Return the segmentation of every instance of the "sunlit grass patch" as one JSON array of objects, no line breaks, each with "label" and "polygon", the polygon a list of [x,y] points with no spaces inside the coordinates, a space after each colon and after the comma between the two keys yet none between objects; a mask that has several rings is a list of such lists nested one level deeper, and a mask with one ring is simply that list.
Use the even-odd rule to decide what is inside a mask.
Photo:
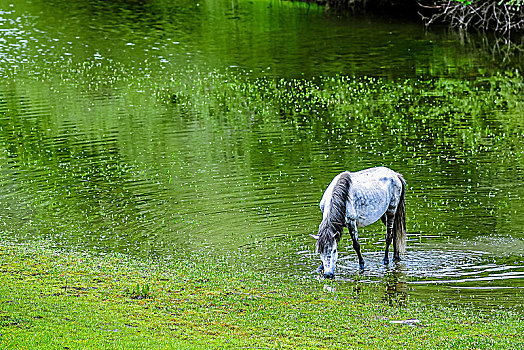
[{"label": "sunlit grass patch", "polygon": [[329,282],[332,288],[325,288],[322,281],[287,278],[240,269],[233,262],[217,261],[210,257],[195,254],[179,259],[144,261],[117,254],[100,257],[74,252],[58,252],[52,249],[3,244],[0,248],[1,277],[0,292],[0,346],[11,348],[136,348],[153,347],[176,348],[207,348],[252,346],[274,348],[383,348],[461,348],[510,346],[515,349],[523,345],[520,335],[524,326],[520,315],[507,311],[496,311],[491,316],[468,309],[453,309],[425,306],[413,303],[403,307],[391,307],[373,296],[373,285],[364,285],[353,291],[337,291],[337,282]]}]

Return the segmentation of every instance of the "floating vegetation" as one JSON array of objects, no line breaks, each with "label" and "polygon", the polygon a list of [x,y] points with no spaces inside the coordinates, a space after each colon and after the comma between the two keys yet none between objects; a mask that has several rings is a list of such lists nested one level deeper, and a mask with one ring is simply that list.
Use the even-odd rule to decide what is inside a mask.
[{"label": "floating vegetation", "polygon": [[[426,80],[418,79],[386,80],[380,78],[336,76],[311,79],[278,79],[258,78],[252,79],[219,73],[198,74],[189,81],[182,76],[173,76],[170,83],[155,92],[157,98],[167,105],[183,110],[190,115],[198,115],[208,120],[214,117],[240,128],[258,125],[266,125],[279,121],[281,125],[294,125],[322,131],[326,138],[340,137],[346,132],[354,132],[376,136],[386,133],[398,137],[399,144],[418,147],[422,143],[430,143],[435,147],[452,145],[458,151],[476,152],[493,143],[509,141],[508,136],[522,136],[524,128],[519,112],[524,108],[523,93],[523,79],[519,71],[509,71],[503,74],[483,77],[472,80],[460,80],[443,78]],[[174,103],[172,96],[178,96]]]}]

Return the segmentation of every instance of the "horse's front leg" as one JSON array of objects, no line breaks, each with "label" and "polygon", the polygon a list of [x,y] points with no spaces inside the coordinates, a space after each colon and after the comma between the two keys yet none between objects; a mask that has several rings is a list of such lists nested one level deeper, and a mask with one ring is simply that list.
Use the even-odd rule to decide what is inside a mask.
[{"label": "horse's front leg", "polygon": [[[394,239],[393,234],[394,218],[394,214],[385,213],[383,217],[385,217],[386,233],[386,241],[385,252],[383,261],[384,265],[390,264],[389,263],[389,248],[391,244]],[[394,247],[394,260],[393,258],[394,262],[396,258],[396,255],[398,255],[395,243],[393,243]]]},{"label": "horse's front leg", "polygon": [[354,221],[350,221],[347,226],[352,239],[353,247],[357,254],[359,261],[359,265],[361,270],[363,270],[365,265],[365,263],[361,253],[360,246],[358,239],[358,232],[356,224]]}]

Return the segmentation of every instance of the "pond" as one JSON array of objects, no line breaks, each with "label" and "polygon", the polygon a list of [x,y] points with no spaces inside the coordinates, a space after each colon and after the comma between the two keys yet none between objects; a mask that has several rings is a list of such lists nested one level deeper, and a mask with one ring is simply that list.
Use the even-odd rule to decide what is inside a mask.
[{"label": "pond", "polygon": [[82,248],[102,253],[116,251],[141,256],[176,256],[194,251],[233,256],[257,271],[315,279],[313,272],[319,262],[310,233],[316,233],[321,216],[318,204],[324,190],[336,173],[383,165],[402,173],[407,181],[408,252],[399,266],[381,266],[385,231],[380,223],[361,229],[360,238],[368,268],[361,274],[348,236],[342,238],[338,279],[350,286],[355,280],[385,284],[386,296],[414,298],[421,301],[496,307],[519,307],[524,287],[524,149],[522,62],[518,49],[499,56],[496,38],[453,33],[380,18],[339,16],[312,5],[268,0],[147,1],[136,3],[121,1],[37,1],[4,1],[0,11],[0,231],[3,238],[19,242],[44,240],[62,248]]}]

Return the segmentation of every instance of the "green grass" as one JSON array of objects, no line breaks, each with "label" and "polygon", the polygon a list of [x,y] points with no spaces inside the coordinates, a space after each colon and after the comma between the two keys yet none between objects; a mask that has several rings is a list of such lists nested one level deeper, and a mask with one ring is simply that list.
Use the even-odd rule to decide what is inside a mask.
[{"label": "green grass", "polygon": [[[522,315],[508,311],[495,311],[489,314],[467,309],[456,309],[410,303],[402,307],[390,307],[373,296],[376,286],[363,284],[353,290],[341,288],[334,292],[324,292],[324,281],[300,278],[283,278],[277,275],[257,273],[224,258],[216,259],[196,254],[180,259],[145,261],[121,255],[98,257],[76,252],[59,252],[52,249],[25,245],[4,244],[0,244],[0,348],[33,349],[46,349],[223,348],[388,348],[459,349],[524,348]],[[392,322],[410,319],[420,320],[412,325]],[[337,289],[337,282],[330,285]]]}]

